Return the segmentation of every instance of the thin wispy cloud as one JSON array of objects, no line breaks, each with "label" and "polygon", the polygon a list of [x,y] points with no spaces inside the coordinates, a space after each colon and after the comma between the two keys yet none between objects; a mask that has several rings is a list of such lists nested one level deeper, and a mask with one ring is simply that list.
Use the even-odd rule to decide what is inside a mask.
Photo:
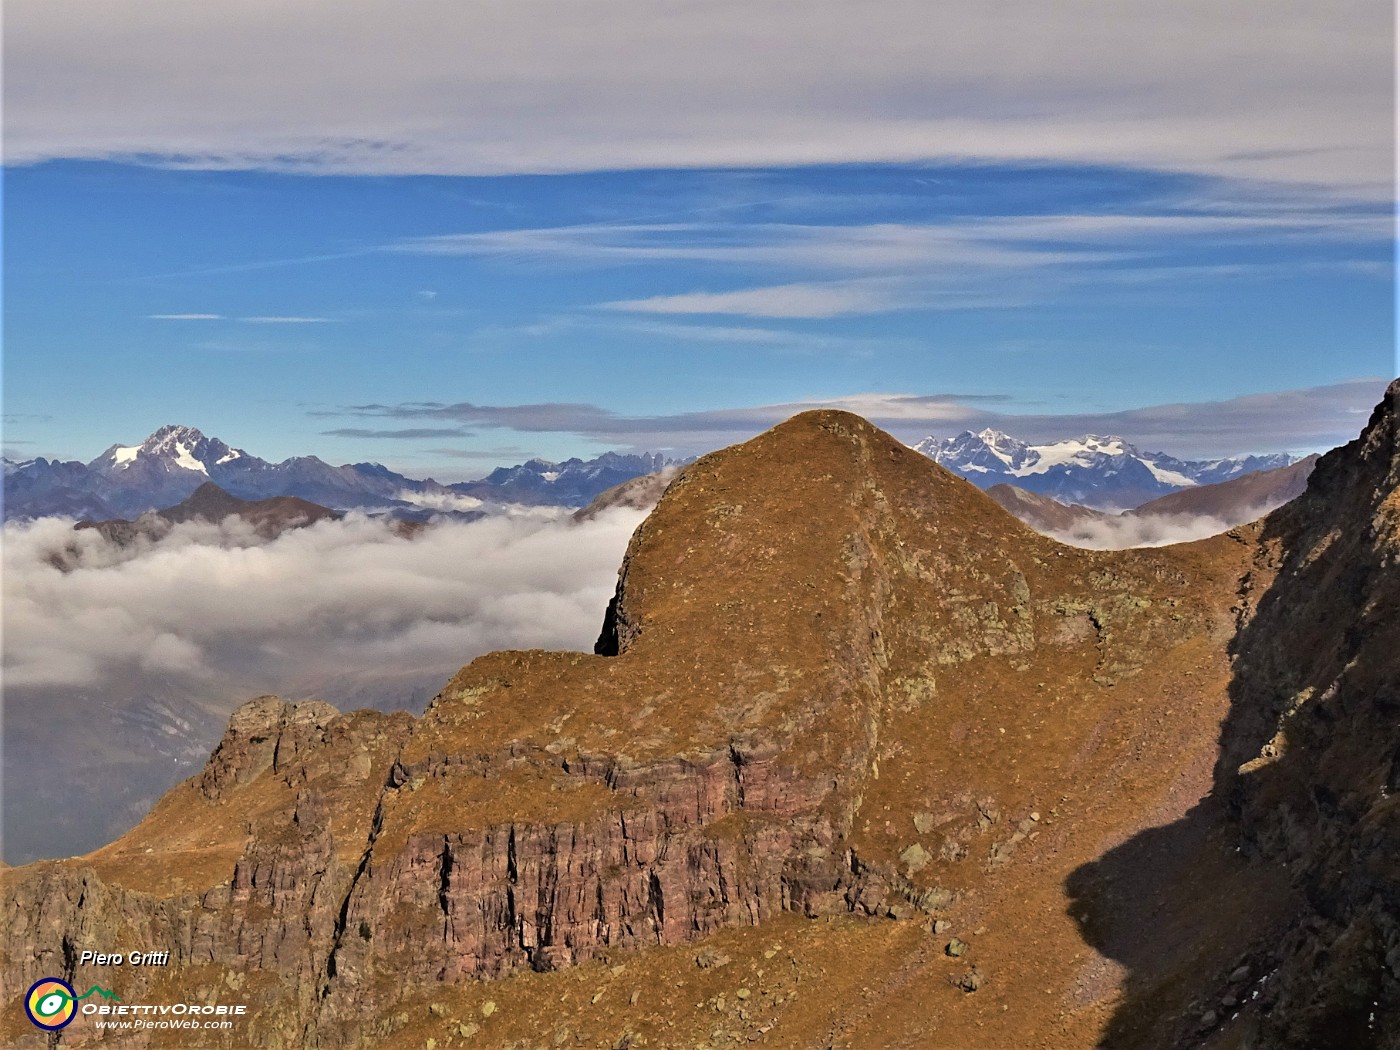
[{"label": "thin wispy cloud", "polygon": [[599,304],[603,309],[630,312],[658,314],[713,314],[792,319],[826,319],[844,315],[882,312],[913,304],[901,291],[908,282],[850,282],[798,283],[725,292],[694,292]]},{"label": "thin wispy cloud", "polygon": [[1053,299],[1073,278],[1066,274],[1010,273],[993,281],[975,273],[953,273],[760,286],[721,292],[699,291],[598,304],[598,309],[625,313],[667,315],[716,315],[776,320],[827,320],[836,318],[907,311],[957,311],[1021,307]]},{"label": "thin wispy cloud", "polygon": [[1138,245],[1207,237],[1215,244],[1280,238],[1351,242],[1385,240],[1392,235],[1391,217],[1382,209],[1367,213],[1321,208],[1296,202],[1288,212],[1243,210],[1232,213],[1108,213],[953,216],[937,222],[891,222],[868,224],[723,223],[601,224],[513,229],[414,238],[388,246],[388,250],[415,254],[483,256],[505,261],[592,264],[652,263],[662,261],[820,270],[883,272],[952,265],[1011,267],[1087,261],[1118,261],[1120,252]]},{"label": "thin wispy cloud", "polygon": [[644,450],[670,449],[699,453],[743,440],[804,410],[832,408],[855,412],[907,441],[992,426],[1026,440],[1041,441],[1088,433],[1114,433],[1147,449],[1188,457],[1208,457],[1283,450],[1308,451],[1330,448],[1353,438],[1387,384],[1387,378],[1373,376],[1325,386],[1250,395],[1221,401],[1164,404],[1111,412],[1039,413],[1011,412],[996,406],[1012,399],[1006,395],[873,393],[736,408],[654,415],[628,415],[590,404],[561,402],[518,405],[425,402],[394,405],[367,404],[311,413],[365,418],[453,420],[463,426],[519,432],[567,434],[616,447]]},{"label": "thin wispy cloud", "polygon": [[[1275,200],[1257,191],[1227,208],[1202,196],[1175,210],[951,216],[934,221],[843,224],[739,221],[590,223],[415,237],[360,250],[354,253],[478,258],[504,267],[541,266],[550,268],[635,267],[650,273],[669,265],[679,273],[768,273],[780,279],[736,288],[701,287],[593,304],[606,311],[658,315],[704,315],[813,320],[910,310],[958,310],[1018,306],[1052,300],[1071,283],[1138,284],[1157,275],[1212,275],[1222,278],[1328,271],[1387,276],[1386,262],[1360,257],[1338,257],[1336,248],[1376,253],[1390,244],[1393,222],[1386,208],[1320,202],[1295,190],[1279,190]],[[240,316],[191,313],[149,315],[166,320],[233,320],[253,324],[319,324],[335,319],[316,316]],[[344,256],[330,253],[268,264],[315,263]],[[1289,257],[1263,260],[1252,256],[1262,244]],[[1193,256],[1234,252],[1239,260],[1202,262]],[[439,293],[422,288],[415,297],[431,303]],[[729,207],[681,211],[734,212]]]},{"label": "thin wispy cloud", "polygon": [[[890,222],[858,225],[774,223],[691,223],[591,224],[416,238],[388,246],[389,251],[438,256],[475,256],[508,266],[645,266],[648,273],[666,264],[682,272],[818,276],[817,280],[781,280],[735,288],[701,288],[600,303],[600,309],[644,314],[721,315],[778,319],[820,319],[908,310],[953,310],[1012,306],[1051,300],[1070,282],[1124,283],[1137,272],[1200,264],[1199,254],[1235,253],[1237,261],[1211,263],[1220,278],[1355,267],[1360,260],[1334,257],[1336,246],[1377,253],[1388,247],[1392,221],[1386,211],[1319,207],[1316,202],[1286,211],[1243,209],[1234,213],[1064,213],[949,217],[932,223]],[[1253,258],[1261,244],[1291,252],[1285,261]]]},{"label": "thin wispy cloud", "polygon": [[378,245],[365,248],[345,251],[253,260],[210,266],[204,266],[130,277],[125,280],[132,282],[145,282],[171,279],[242,274],[271,269],[288,268],[361,257],[378,253],[381,249]]},{"label": "thin wispy cloud", "polygon": [[462,428],[413,428],[391,429],[340,428],[320,432],[325,436],[352,438],[393,439],[408,440],[447,437],[472,437],[473,433]]},{"label": "thin wispy cloud", "polygon": [[773,351],[798,354],[841,354],[864,357],[880,351],[905,345],[907,341],[892,337],[866,337],[794,331],[776,327],[678,322],[660,319],[619,319],[615,321],[610,318],[601,328],[640,337],[675,342],[726,345],[743,345],[765,348]]},{"label": "thin wispy cloud", "polygon": [[662,350],[677,352],[689,345],[722,347],[745,346],[775,354],[867,357],[881,351],[911,348],[915,343],[903,337],[846,335],[822,331],[795,330],[774,325],[707,322],[702,319],[635,316],[622,311],[582,311],[574,314],[551,317],[533,323],[510,326],[488,326],[476,331],[474,336],[484,340],[553,339],[575,335],[621,338],[652,345]]},{"label": "thin wispy cloud", "polygon": [[495,467],[504,462],[521,462],[536,455],[534,451],[517,446],[499,446],[487,448],[432,447],[422,450],[427,454],[454,460],[462,460],[485,464]]}]

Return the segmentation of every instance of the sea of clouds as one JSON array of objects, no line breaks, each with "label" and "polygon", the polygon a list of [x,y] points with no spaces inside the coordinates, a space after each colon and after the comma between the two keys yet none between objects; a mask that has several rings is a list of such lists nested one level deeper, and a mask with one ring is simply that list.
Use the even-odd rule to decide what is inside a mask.
[{"label": "sea of clouds", "polygon": [[1140,547],[1156,547],[1189,542],[1220,534],[1244,522],[1252,521],[1274,509],[1271,504],[1242,510],[1227,519],[1208,514],[1135,514],[1131,512],[1081,523],[1068,530],[1050,530],[1046,534],[1070,546],[1100,550],[1118,550]]},{"label": "sea of clouds", "polygon": [[159,540],[146,538],[124,547],[58,517],[4,526],[3,575],[4,614],[3,853],[8,864],[81,853],[111,841],[140,819],[159,795],[200,768],[236,705],[253,696],[320,697],[345,710],[363,707],[420,710],[453,673],[481,653],[503,648],[592,649],[629,537],[646,512],[619,508],[577,525],[555,508],[518,508],[471,522],[441,520],[407,538],[385,521],[352,515],[263,539],[241,521],[178,524]]},{"label": "sea of clouds", "polygon": [[103,681],[147,678],[211,694],[270,691],[292,695],[304,683],[352,678],[357,672],[382,677],[386,669],[452,671],[481,653],[500,648],[592,649],[628,538],[645,513],[621,508],[576,525],[561,510],[535,508],[471,522],[440,522],[407,539],[382,522],[355,514],[263,540],[236,518],[220,524],[180,524],[161,540],[122,547],[58,517],[4,526],[4,674],[7,687],[98,688]]}]

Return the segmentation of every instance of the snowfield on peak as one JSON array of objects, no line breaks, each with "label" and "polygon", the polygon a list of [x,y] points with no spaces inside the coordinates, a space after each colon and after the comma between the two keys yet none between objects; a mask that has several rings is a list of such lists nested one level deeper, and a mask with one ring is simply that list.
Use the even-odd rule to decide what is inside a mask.
[{"label": "snowfield on peak", "polygon": [[174,447],[174,462],[183,469],[196,471],[208,475],[208,469],[204,463],[194,457],[186,445],[177,442]]},{"label": "snowfield on peak", "polygon": [[21,463],[5,460],[5,520],[28,520],[57,515],[90,519],[126,518],[178,504],[209,480],[233,496],[252,500],[291,495],[342,511],[354,509],[390,513],[418,521],[432,514],[474,514],[481,505],[585,507],[595,496],[623,482],[662,469],[671,462],[658,454],[606,452],[590,460],[572,458],[558,463],[537,458],[509,467],[500,467],[481,479],[448,485],[402,475],[381,464],[368,462],[334,465],[314,455],[294,456],[274,464],[187,426],[165,424],[137,445],[114,444],[90,462],[31,459]]},{"label": "snowfield on peak", "polygon": [[1038,494],[1103,510],[1122,510],[1175,491],[1290,464],[1296,458],[1285,454],[1197,462],[1183,461],[1160,452],[1143,452],[1120,436],[1089,435],[1037,444],[1025,442],[990,427],[977,432],[966,431],[949,438],[928,437],[910,447],[983,488],[1006,482]]}]

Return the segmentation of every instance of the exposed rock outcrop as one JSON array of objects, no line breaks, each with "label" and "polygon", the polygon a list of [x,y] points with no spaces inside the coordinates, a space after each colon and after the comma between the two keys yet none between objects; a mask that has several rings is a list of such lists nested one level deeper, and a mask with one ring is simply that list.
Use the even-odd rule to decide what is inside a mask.
[{"label": "exposed rock outcrop", "polygon": [[[1395,382],[1358,439],[1318,460],[1305,493],[1239,537],[1252,548],[1251,564],[1239,582],[1228,715],[1223,723],[1210,794],[1184,818],[1129,840],[1070,878],[1089,942],[1130,966],[1129,994],[1112,1021],[1102,1045],[1136,1050],[1204,1048],[1396,1050],[1400,1045],[1400,720],[1400,387]],[[1200,931],[1183,947],[1142,950],[1110,930],[1114,909],[1136,925],[1173,923]],[[1175,894],[1162,871],[1189,888],[1166,909],[1150,913],[1140,897]],[[1222,866],[1211,840],[1246,860]],[[1251,921],[1231,925],[1221,914],[1241,907]],[[1209,873],[1209,891],[1194,882],[1193,867]]]},{"label": "exposed rock outcrop", "polygon": [[1400,417],[1400,385],[1396,381],[1358,440],[1321,458],[1305,495],[1270,518],[1261,538],[1259,574],[1273,579],[1267,589],[1249,588],[1244,597],[1258,609],[1236,638],[1232,712],[1224,728],[1217,780],[1235,808],[1245,849],[1294,872],[1306,906],[1268,958],[1273,968],[1258,1015],[1249,1019],[1258,1046],[1400,1048]]},{"label": "exposed rock outcrop", "polygon": [[[1229,707],[1228,639],[1269,621],[1264,593],[1291,544],[1256,526],[1203,543],[1151,551],[1099,552],[1065,548],[1019,524],[982,493],[850,414],[816,411],[684,468],[632,539],[596,653],[500,652],[477,659],[451,680],[420,719],[259,697],[239,710],[202,774],[169,793],[133,832],[91,855],[0,872],[8,935],[0,951],[4,988],[21,990],[43,975],[95,980],[75,952],[116,946],[169,948],[168,968],[121,973],[125,1001],[230,999],[250,1004],[249,1019],[207,1046],[463,1046],[490,1025],[489,1046],[534,1036],[572,986],[547,983],[571,973],[615,975],[643,953],[658,967],[698,939],[723,942],[726,966],[688,963],[682,1001],[653,1011],[641,986],[612,1014],[606,985],[570,1009],[615,1026],[596,1033],[559,1028],[553,1041],[632,1045],[767,1038],[778,1045],[917,1045],[935,1018],[967,1046],[1091,1045],[1110,986],[1092,970],[1059,964],[1082,946],[1059,889],[1066,873],[1145,827],[1182,817],[1207,789],[1216,728]],[[796,997],[847,980],[847,970],[879,983],[882,1009]],[[1276,723],[1243,717],[1226,738],[1242,765]],[[0,1032],[7,1045],[44,1045],[11,996]],[[770,928],[809,945],[806,957],[770,945]],[[123,1045],[189,1045],[156,1030]],[[95,1029],[74,1023],[62,1045],[97,1040]],[[1239,811],[1249,820],[1261,797],[1241,788]],[[950,924],[963,950],[945,973]],[[800,500],[774,478],[806,477]],[[783,924],[822,916],[809,937]],[[1271,664],[1249,673],[1260,683],[1287,670]],[[1273,850],[1279,834],[1258,831],[1258,850]],[[719,994],[732,971],[752,983]],[[868,931],[874,916],[893,920],[888,934]],[[499,985],[491,1000],[462,998]],[[782,999],[765,991],[783,974]]]}]

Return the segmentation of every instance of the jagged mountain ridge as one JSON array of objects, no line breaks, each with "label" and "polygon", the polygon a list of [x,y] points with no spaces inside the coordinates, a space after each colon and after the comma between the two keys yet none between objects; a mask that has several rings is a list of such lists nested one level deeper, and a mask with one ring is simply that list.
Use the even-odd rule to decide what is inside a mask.
[{"label": "jagged mountain ridge", "polygon": [[983,488],[1010,483],[1034,494],[1048,496],[1062,503],[1080,504],[1099,510],[1120,511],[1185,488],[1223,482],[1252,472],[1283,467],[1295,461],[1291,455],[1279,454],[1201,461],[1183,461],[1159,452],[1143,452],[1121,437],[1092,435],[1035,445],[1017,439],[991,427],[978,432],[966,431],[944,440],[929,436],[911,447]]},{"label": "jagged mountain ridge", "polygon": [[442,485],[430,477],[419,481],[372,462],[333,466],[315,456],[297,456],[274,464],[187,426],[167,425],[158,429],[139,445],[113,445],[88,464],[38,458],[21,462],[5,460],[5,513],[7,520],[61,514],[90,519],[130,518],[181,502],[208,480],[242,500],[296,497],[340,510],[392,511],[403,517],[423,517],[440,508],[461,509],[462,496],[489,502],[581,506],[609,487],[667,465],[663,456],[606,453],[592,460],[571,459],[559,464],[536,459],[517,466],[499,468],[480,481]]},{"label": "jagged mountain ridge", "polygon": [[[9,913],[29,917],[41,896],[48,927],[99,932],[124,915],[175,952],[167,971],[129,976],[128,996],[173,994],[199,952],[205,981],[258,971],[252,1021],[236,1037],[255,1042],[424,1046],[471,1022],[500,1047],[559,1017],[560,982],[515,984],[522,974],[614,965],[632,952],[678,952],[699,939],[756,927],[751,938],[721,941],[753,982],[752,1021],[724,1014],[746,1034],[774,1024],[781,1044],[808,1047],[828,1024],[851,1025],[840,997],[811,1001],[820,968],[879,937],[882,957],[949,972],[924,923],[953,920],[975,948],[951,976],[973,982],[981,966],[1011,988],[1073,980],[1054,960],[1080,941],[1062,908],[976,939],[965,909],[994,907],[1008,871],[1043,871],[1053,881],[1100,849],[1094,828],[1127,792],[1174,798],[1184,755],[1168,738],[1127,770],[1116,764],[1117,735],[1084,745],[1159,696],[1184,665],[1199,668],[1176,702],[1176,721],[1208,736],[1224,709],[1225,658],[1200,639],[1227,632],[1246,547],[1230,540],[1176,552],[1079,553],[1036,535],[967,483],[851,415],[813,412],[683,469],[631,542],[601,643],[602,655],[497,652],[463,669],[419,719],[266,699],[240,710],[202,776],[171,792],[133,832],[85,859],[20,868],[3,878]],[[610,1045],[624,1040],[626,1024],[655,1043],[706,1040],[716,1014],[693,1009],[708,973],[692,963],[658,1019],[627,1015],[622,994],[569,1009]],[[985,1021],[1005,1037],[1009,1019],[932,975],[897,1000],[896,1025]],[[802,916],[829,916],[838,923],[781,970],[782,1003],[755,974],[770,943],[763,926]],[[63,960],[41,928],[21,917],[4,969],[7,987]],[[484,1001],[511,994],[513,1007],[483,1022]],[[1069,828],[1037,842],[1037,823],[1063,820]],[[1021,924],[1051,945],[1028,953]],[[798,496],[782,481],[796,472],[810,480]],[[1015,1026],[1051,1019],[1016,1011]]]},{"label": "jagged mountain ridge", "polygon": [[113,518],[119,513],[97,491],[99,486],[91,470],[81,462],[52,460],[42,457],[21,461],[4,460],[4,511],[6,520],[31,518],[53,515],[98,519]]},{"label": "jagged mountain ridge", "polygon": [[[181,501],[206,479],[243,499],[295,496],[338,509],[392,510],[403,516],[423,516],[461,496],[496,503],[582,507],[608,489],[636,477],[685,463],[655,454],[604,453],[594,459],[554,462],[538,459],[496,469],[480,480],[442,485],[432,479],[413,479],[372,462],[333,466],[314,456],[293,457],[275,465],[186,426],[166,425],[138,445],[113,445],[88,464],[39,458],[21,462],[5,461],[5,514],[7,519],[63,514],[89,519],[128,518]],[[1159,453],[1142,453],[1119,438],[1087,438],[1032,446],[991,429],[943,440],[928,438],[913,447],[984,488],[1005,482],[1057,500],[1117,511],[1190,486],[1211,484],[1293,461],[1284,454],[1198,462],[1181,461]]]},{"label": "jagged mountain ridge", "polygon": [[333,466],[313,456],[293,457],[275,465],[191,428],[164,425],[138,446],[114,445],[88,464],[39,459],[6,466],[6,519],[37,517],[80,509],[79,517],[99,519],[136,516],[181,502],[208,480],[239,499],[256,500],[288,496],[339,509],[413,509],[411,497],[450,495],[450,491],[433,480],[417,481],[370,463]]},{"label": "jagged mountain ridge", "polygon": [[571,506],[583,506],[603,492],[637,477],[653,473],[678,463],[659,454],[626,454],[608,452],[588,461],[574,457],[558,463],[535,458],[517,466],[497,468],[480,481],[456,483],[449,486],[452,490],[472,497],[502,502]]},{"label": "jagged mountain ridge", "polygon": [[211,468],[222,466],[239,459],[255,459],[242,450],[232,448],[218,438],[208,438],[195,428],[177,425],[166,425],[159,428],[137,446],[114,445],[88,464],[88,468],[110,477],[118,474],[129,475],[134,471],[158,471],[165,473],[192,471],[208,476]]},{"label": "jagged mountain ridge", "polygon": [[[202,775],[170,793],[130,835],[84,858],[34,865],[0,875],[0,896],[14,921],[0,963],[8,989],[63,967],[63,951],[129,928],[172,949],[170,969],[123,975],[127,1001],[237,990],[253,1004],[252,1021],[216,1045],[408,1046],[582,1041],[583,1045],[842,1045],[1067,1048],[1093,1046],[1126,1006],[1137,1012],[1124,1047],[1239,1046],[1236,1029],[1201,1027],[1203,1004],[1267,973],[1265,951],[1304,926],[1276,855],[1247,858],[1212,776],[1221,718],[1255,707],[1241,739],[1257,740],[1277,695],[1268,676],[1316,653],[1284,636],[1249,646],[1257,661],[1230,667],[1227,645],[1274,608],[1346,637],[1350,625],[1310,605],[1319,581],[1282,571],[1273,519],[1203,542],[1157,551],[1093,552],[1065,548],[1024,528],[985,496],[850,415],[815,412],[684,469],[631,543],[598,649],[616,656],[531,652],[483,656],[454,678],[420,719],[261,699],[239,711]],[[1396,473],[1356,468],[1351,447],[1322,461],[1318,497],[1297,512],[1319,545],[1338,534],[1338,508],[1394,517]],[[1110,892],[1125,849],[1137,880],[1171,871],[1180,881],[1135,894],[1126,917]],[[1371,663],[1348,701],[1364,713],[1366,687],[1395,677],[1392,646],[1358,652]],[[1367,534],[1336,546],[1333,566],[1299,547],[1296,565],[1344,575]],[[1376,987],[1385,1050],[1400,1032],[1393,983]],[[1363,765],[1388,753],[1395,729],[1371,720]],[[1395,452],[1393,407],[1359,447]],[[1288,1000],[1263,1019],[1244,987],[1243,1023],[1283,1024]],[[776,481],[795,468],[814,481],[800,500]],[[8,1006],[3,1035],[37,1043]],[[1394,578],[1394,561],[1367,559],[1377,584]],[[1150,846],[1171,821],[1200,831]],[[1129,968],[1126,999],[1110,961]],[[1346,590],[1368,608],[1377,590]]]}]

